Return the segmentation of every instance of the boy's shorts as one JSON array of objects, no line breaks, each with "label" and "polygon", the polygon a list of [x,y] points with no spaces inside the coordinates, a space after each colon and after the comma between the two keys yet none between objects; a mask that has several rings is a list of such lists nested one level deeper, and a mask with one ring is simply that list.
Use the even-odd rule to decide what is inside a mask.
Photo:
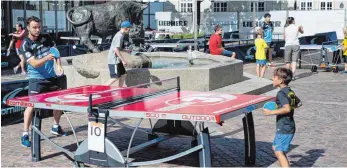
[{"label": "boy's shorts", "polygon": [[122,75],[126,74],[126,71],[122,62],[121,62],[117,64],[108,64],[110,75],[111,78],[120,78]]},{"label": "boy's shorts", "polygon": [[347,55],[343,55],[344,61],[344,63],[347,63]]},{"label": "boy's shorts", "polygon": [[275,151],[279,151],[288,152],[290,144],[294,136],[294,134],[279,134],[277,132],[273,142],[273,146],[275,147]]},{"label": "boy's shorts", "polygon": [[265,66],[267,62],[267,60],[265,59],[263,60],[256,60],[256,64],[263,66],[264,65]]},{"label": "boy's shorts", "polygon": [[268,47],[270,48],[274,48],[275,46],[274,42],[270,41],[272,42],[266,42]]}]

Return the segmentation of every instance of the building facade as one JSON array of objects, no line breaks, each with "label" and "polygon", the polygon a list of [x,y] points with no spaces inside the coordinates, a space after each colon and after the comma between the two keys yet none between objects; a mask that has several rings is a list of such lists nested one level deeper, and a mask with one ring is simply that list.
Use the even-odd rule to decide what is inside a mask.
[{"label": "building facade", "polygon": [[[215,24],[223,24],[226,30],[239,30],[240,24],[236,22],[243,17],[249,16],[248,12],[253,12],[253,7],[258,14],[271,11],[312,11],[330,11],[347,9],[347,0],[242,0],[201,0],[200,11],[201,17],[205,17],[205,20],[212,20],[207,23],[201,23],[207,26]],[[16,23],[21,23],[24,27],[26,18],[33,15],[42,19],[42,32],[49,33],[58,34],[58,32],[70,32],[73,30],[66,18],[66,14],[67,10],[73,7],[78,6],[98,4],[108,2],[106,1],[87,1],[79,0],[67,1],[31,0],[29,1],[1,1],[1,23],[2,35],[7,34],[14,31]],[[190,17],[193,10],[193,0],[141,0],[144,2],[149,2],[149,7],[144,10],[143,17],[144,28],[159,29],[166,29],[169,27],[168,31],[181,32],[187,32],[192,24],[189,20],[179,19],[183,17]],[[180,26],[179,31],[175,30],[176,26]],[[249,23],[245,22],[246,26]]]},{"label": "building facade", "polygon": [[[326,10],[347,9],[347,0],[242,0],[202,0],[201,5],[201,12],[248,12],[253,11],[253,6],[255,6],[255,10],[260,12],[264,11],[283,10]],[[177,12],[192,12],[193,6],[193,0],[166,0],[165,3],[164,11]]]},{"label": "building facade", "polygon": [[[204,0],[201,2],[200,13],[200,18],[199,33],[212,33],[214,25],[221,25],[224,32],[233,31],[238,31],[245,34],[240,35],[241,38],[245,38],[250,37],[249,34],[253,34],[254,27],[259,27],[265,19],[263,17],[265,13],[271,13],[275,28],[275,34],[283,34],[283,28],[287,17],[291,16],[295,18],[297,24],[302,24],[305,28],[305,36],[323,32],[336,31],[339,39],[343,38],[342,28],[347,25],[347,1],[335,0],[281,0],[256,0],[252,1],[222,0]],[[158,30],[162,31],[178,33],[193,33],[193,17],[192,13],[193,9],[193,0],[167,0],[164,5],[164,12],[157,12],[155,16]],[[280,35],[276,38],[282,39]]]}]

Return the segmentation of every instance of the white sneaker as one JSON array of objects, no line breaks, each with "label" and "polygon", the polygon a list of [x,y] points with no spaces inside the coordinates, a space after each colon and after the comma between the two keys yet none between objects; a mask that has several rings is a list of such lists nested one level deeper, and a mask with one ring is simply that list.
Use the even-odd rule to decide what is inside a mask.
[{"label": "white sneaker", "polygon": [[16,74],[18,70],[19,67],[17,66],[13,68],[14,74]]},{"label": "white sneaker", "polygon": [[21,72],[22,75],[26,75],[26,72]]}]

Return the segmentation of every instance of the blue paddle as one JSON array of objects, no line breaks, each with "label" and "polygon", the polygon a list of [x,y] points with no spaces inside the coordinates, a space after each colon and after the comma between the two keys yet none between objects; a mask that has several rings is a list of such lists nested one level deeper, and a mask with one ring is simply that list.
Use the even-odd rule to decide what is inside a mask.
[{"label": "blue paddle", "polygon": [[272,101],[268,101],[270,102],[265,103],[263,107],[265,109],[272,110],[276,110],[278,108],[276,102]]},{"label": "blue paddle", "polygon": [[[55,59],[54,60],[56,67],[57,65],[57,59],[61,58],[60,57],[60,53],[58,49],[54,47],[52,47],[50,48],[50,52],[53,56],[54,54]],[[61,76],[64,75],[64,71],[59,71],[58,73],[57,71],[57,76]]]}]

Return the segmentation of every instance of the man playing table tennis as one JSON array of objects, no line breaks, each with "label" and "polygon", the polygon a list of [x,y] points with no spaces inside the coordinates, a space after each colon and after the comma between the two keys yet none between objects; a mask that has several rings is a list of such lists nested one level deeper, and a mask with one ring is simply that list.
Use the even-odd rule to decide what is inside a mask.
[{"label": "man playing table tennis", "polygon": [[115,82],[119,80],[119,87],[122,87],[123,81],[125,77],[126,71],[124,67],[125,66],[127,66],[127,62],[122,55],[120,51],[124,48],[123,43],[124,35],[129,33],[132,26],[132,25],[129,21],[125,21],[121,23],[121,30],[118,32],[116,34],[113,38],[108,55],[108,65],[110,73],[110,78],[111,78],[107,83],[106,85],[111,85]]},{"label": "man playing table tennis", "polygon": [[[27,19],[27,27],[29,34],[23,41],[20,48],[19,52],[23,54],[28,64],[29,83],[28,94],[29,96],[51,91],[55,89],[59,89],[58,79],[56,74],[54,70],[54,61],[55,57],[50,53],[50,47],[48,41],[41,41],[45,39],[40,38],[40,29],[41,23],[40,19],[34,16],[32,16]],[[30,147],[31,145],[28,134],[29,128],[32,118],[34,107],[27,107],[24,113],[24,131],[21,140],[22,145],[26,147]],[[60,118],[62,113],[61,111],[54,110],[53,113],[54,116],[53,121],[54,124],[50,132],[55,135],[66,135],[59,125]],[[62,67],[59,60],[57,70],[62,72]]]}]

